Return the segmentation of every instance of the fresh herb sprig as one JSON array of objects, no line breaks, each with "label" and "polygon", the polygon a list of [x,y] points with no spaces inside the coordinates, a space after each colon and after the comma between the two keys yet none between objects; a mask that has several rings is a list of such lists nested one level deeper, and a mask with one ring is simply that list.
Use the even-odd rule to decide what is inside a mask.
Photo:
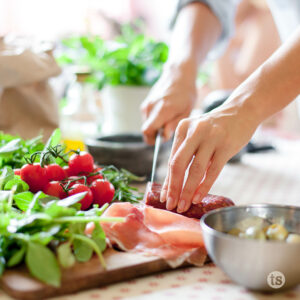
[{"label": "fresh herb sprig", "polygon": [[143,194],[137,191],[139,190],[129,184],[133,181],[142,182],[145,180],[145,177],[140,177],[133,174],[127,170],[123,169],[119,169],[112,165],[108,166],[105,166],[100,172],[105,178],[113,184],[115,189],[115,193],[113,201],[119,201],[126,202],[137,203],[143,198]]}]

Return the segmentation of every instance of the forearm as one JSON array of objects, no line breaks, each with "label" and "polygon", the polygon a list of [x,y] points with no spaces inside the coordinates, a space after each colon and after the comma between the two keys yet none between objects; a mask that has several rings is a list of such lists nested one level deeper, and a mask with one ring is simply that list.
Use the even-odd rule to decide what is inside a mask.
[{"label": "forearm", "polygon": [[237,109],[242,117],[251,122],[258,124],[273,114],[279,111],[293,100],[300,92],[300,62],[299,58],[300,52],[300,30],[298,30],[290,40],[282,46],[260,67],[243,83],[237,88],[221,109],[230,111]]},{"label": "forearm", "polygon": [[182,9],[179,14],[173,31],[170,46],[170,53],[168,61],[166,64],[166,68],[171,69],[180,69],[184,71],[184,75],[190,79],[196,79],[198,66],[205,58],[208,52],[214,45],[221,33],[221,26],[217,18],[206,5],[199,3],[191,3]]}]

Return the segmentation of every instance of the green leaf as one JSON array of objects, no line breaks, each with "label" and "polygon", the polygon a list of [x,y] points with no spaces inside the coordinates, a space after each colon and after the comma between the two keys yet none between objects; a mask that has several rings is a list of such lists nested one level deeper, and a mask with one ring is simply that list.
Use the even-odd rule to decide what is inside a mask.
[{"label": "green leaf", "polygon": [[75,194],[64,199],[57,202],[57,205],[63,207],[68,207],[73,205],[83,199],[87,192],[80,192],[82,193]]},{"label": "green leaf", "polygon": [[25,255],[26,249],[25,245],[23,245],[20,249],[13,254],[8,261],[7,264],[8,267],[12,267],[17,265],[21,263]]},{"label": "green leaf", "polygon": [[91,259],[93,253],[93,249],[89,244],[82,240],[76,239],[74,239],[73,243],[74,253],[77,260],[77,261],[81,262],[85,262]]},{"label": "green leaf", "polygon": [[4,272],[5,268],[5,266],[6,262],[4,257],[0,255],[0,278]]},{"label": "green leaf", "polygon": [[56,234],[60,232],[61,228],[61,226],[57,225],[53,225],[55,226],[51,226],[48,230],[42,229],[44,230],[36,233],[37,234],[32,235],[30,239],[31,241],[35,241],[41,244],[46,245],[51,241]]},{"label": "green leaf", "polygon": [[21,146],[20,145],[21,138],[20,140],[20,137],[9,142],[5,145],[1,147],[0,148],[0,155],[5,155],[10,154],[15,151],[19,150]]},{"label": "green leaf", "polygon": [[[20,210],[25,211],[27,210],[34,197],[34,195],[32,192],[26,191],[28,192],[24,192],[16,194],[13,197],[13,199],[16,205]],[[33,210],[39,210],[40,206],[38,203],[35,203],[34,207],[33,205]],[[42,193],[40,195],[41,198],[46,197],[46,195]]]},{"label": "green leaf", "polygon": [[48,140],[46,144],[45,148],[57,146],[60,142],[61,138],[61,130],[58,128],[54,130],[51,136]]},{"label": "green leaf", "polygon": [[7,182],[4,186],[4,190],[11,190],[14,186],[18,187],[16,189],[16,193],[24,192],[29,190],[29,185],[24,181],[20,179],[15,177]]},{"label": "green leaf", "polygon": [[45,154],[48,150],[49,147],[53,147],[58,145],[60,143],[61,137],[61,131],[58,127],[57,129],[55,129],[50,137],[47,142],[40,156],[40,162],[42,165],[44,158]]},{"label": "green leaf", "polygon": [[100,227],[99,223],[94,223],[95,225],[95,227],[92,233],[92,238],[95,242],[97,245],[100,251],[103,252],[106,248],[106,238],[105,233],[101,226]]},{"label": "green leaf", "polygon": [[6,184],[6,183],[14,178],[14,172],[11,167],[7,166],[3,168],[0,179],[1,183],[2,186]]},{"label": "green leaf", "polygon": [[75,208],[67,207],[60,206],[58,205],[60,201],[55,200],[48,203],[46,209],[45,208],[45,213],[53,218],[56,218],[70,216],[74,216],[76,213],[77,212]]},{"label": "green leaf", "polygon": [[52,251],[47,247],[37,243],[29,242],[26,255],[26,264],[31,274],[32,275],[37,278],[43,282],[56,287],[60,287],[61,276],[61,272],[56,258]]},{"label": "green leaf", "polygon": [[0,191],[0,202],[4,202],[7,201],[7,200],[11,194],[11,191]]},{"label": "green leaf", "polygon": [[71,245],[68,241],[68,243],[64,243],[60,245],[57,249],[57,253],[59,262],[62,267],[67,268],[68,268],[74,265],[76,261],[71,249]]},{"label": "green leaf", "polygon": [[104,268],[106,268],[106,264],[104,260],[101,252],[96,242],[92,239],[91,239],[85,235],[75,234],[72,235],[72,236],[74,239],[74,241],[77,240],[84,242],[84,244],[89,245],[93,250],[98,255],[100,262]]}]

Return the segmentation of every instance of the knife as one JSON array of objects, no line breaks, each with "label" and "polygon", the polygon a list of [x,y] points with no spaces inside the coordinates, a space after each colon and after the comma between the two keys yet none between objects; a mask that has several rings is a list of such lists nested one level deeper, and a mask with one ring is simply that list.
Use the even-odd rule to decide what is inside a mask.
[{"label": "knife", "polygon": [[153,183],[155,176],[156,169],[158,156],[161,143],[162,139],[163,131],[162,127],[161,129],[159,129],[156,136],[154,150],[153,161],[152,168],[151,179],[151,183]]}]

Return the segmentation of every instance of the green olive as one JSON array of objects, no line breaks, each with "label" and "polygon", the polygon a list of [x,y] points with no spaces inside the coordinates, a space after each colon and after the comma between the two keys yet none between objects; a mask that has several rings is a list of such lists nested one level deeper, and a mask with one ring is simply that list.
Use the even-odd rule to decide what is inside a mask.
[{"label": "green olive", "polygon": [[266,234],[267,238],[271,240],[275,240],[284,241],[288,235],[288,232],[285,227],[279,224],[273,224],[267,227]]},{"label": "green olive", "polygon": [[232,229],[228,231],[228,234],[235,236],[240,236],[238,235],[242,232],[237,228],[232,228]]},{"label": "green olive", "polygon": [[300,243],[300,234],[298,234],[290,233],[287,238],[286,241],[289,243]]}]

